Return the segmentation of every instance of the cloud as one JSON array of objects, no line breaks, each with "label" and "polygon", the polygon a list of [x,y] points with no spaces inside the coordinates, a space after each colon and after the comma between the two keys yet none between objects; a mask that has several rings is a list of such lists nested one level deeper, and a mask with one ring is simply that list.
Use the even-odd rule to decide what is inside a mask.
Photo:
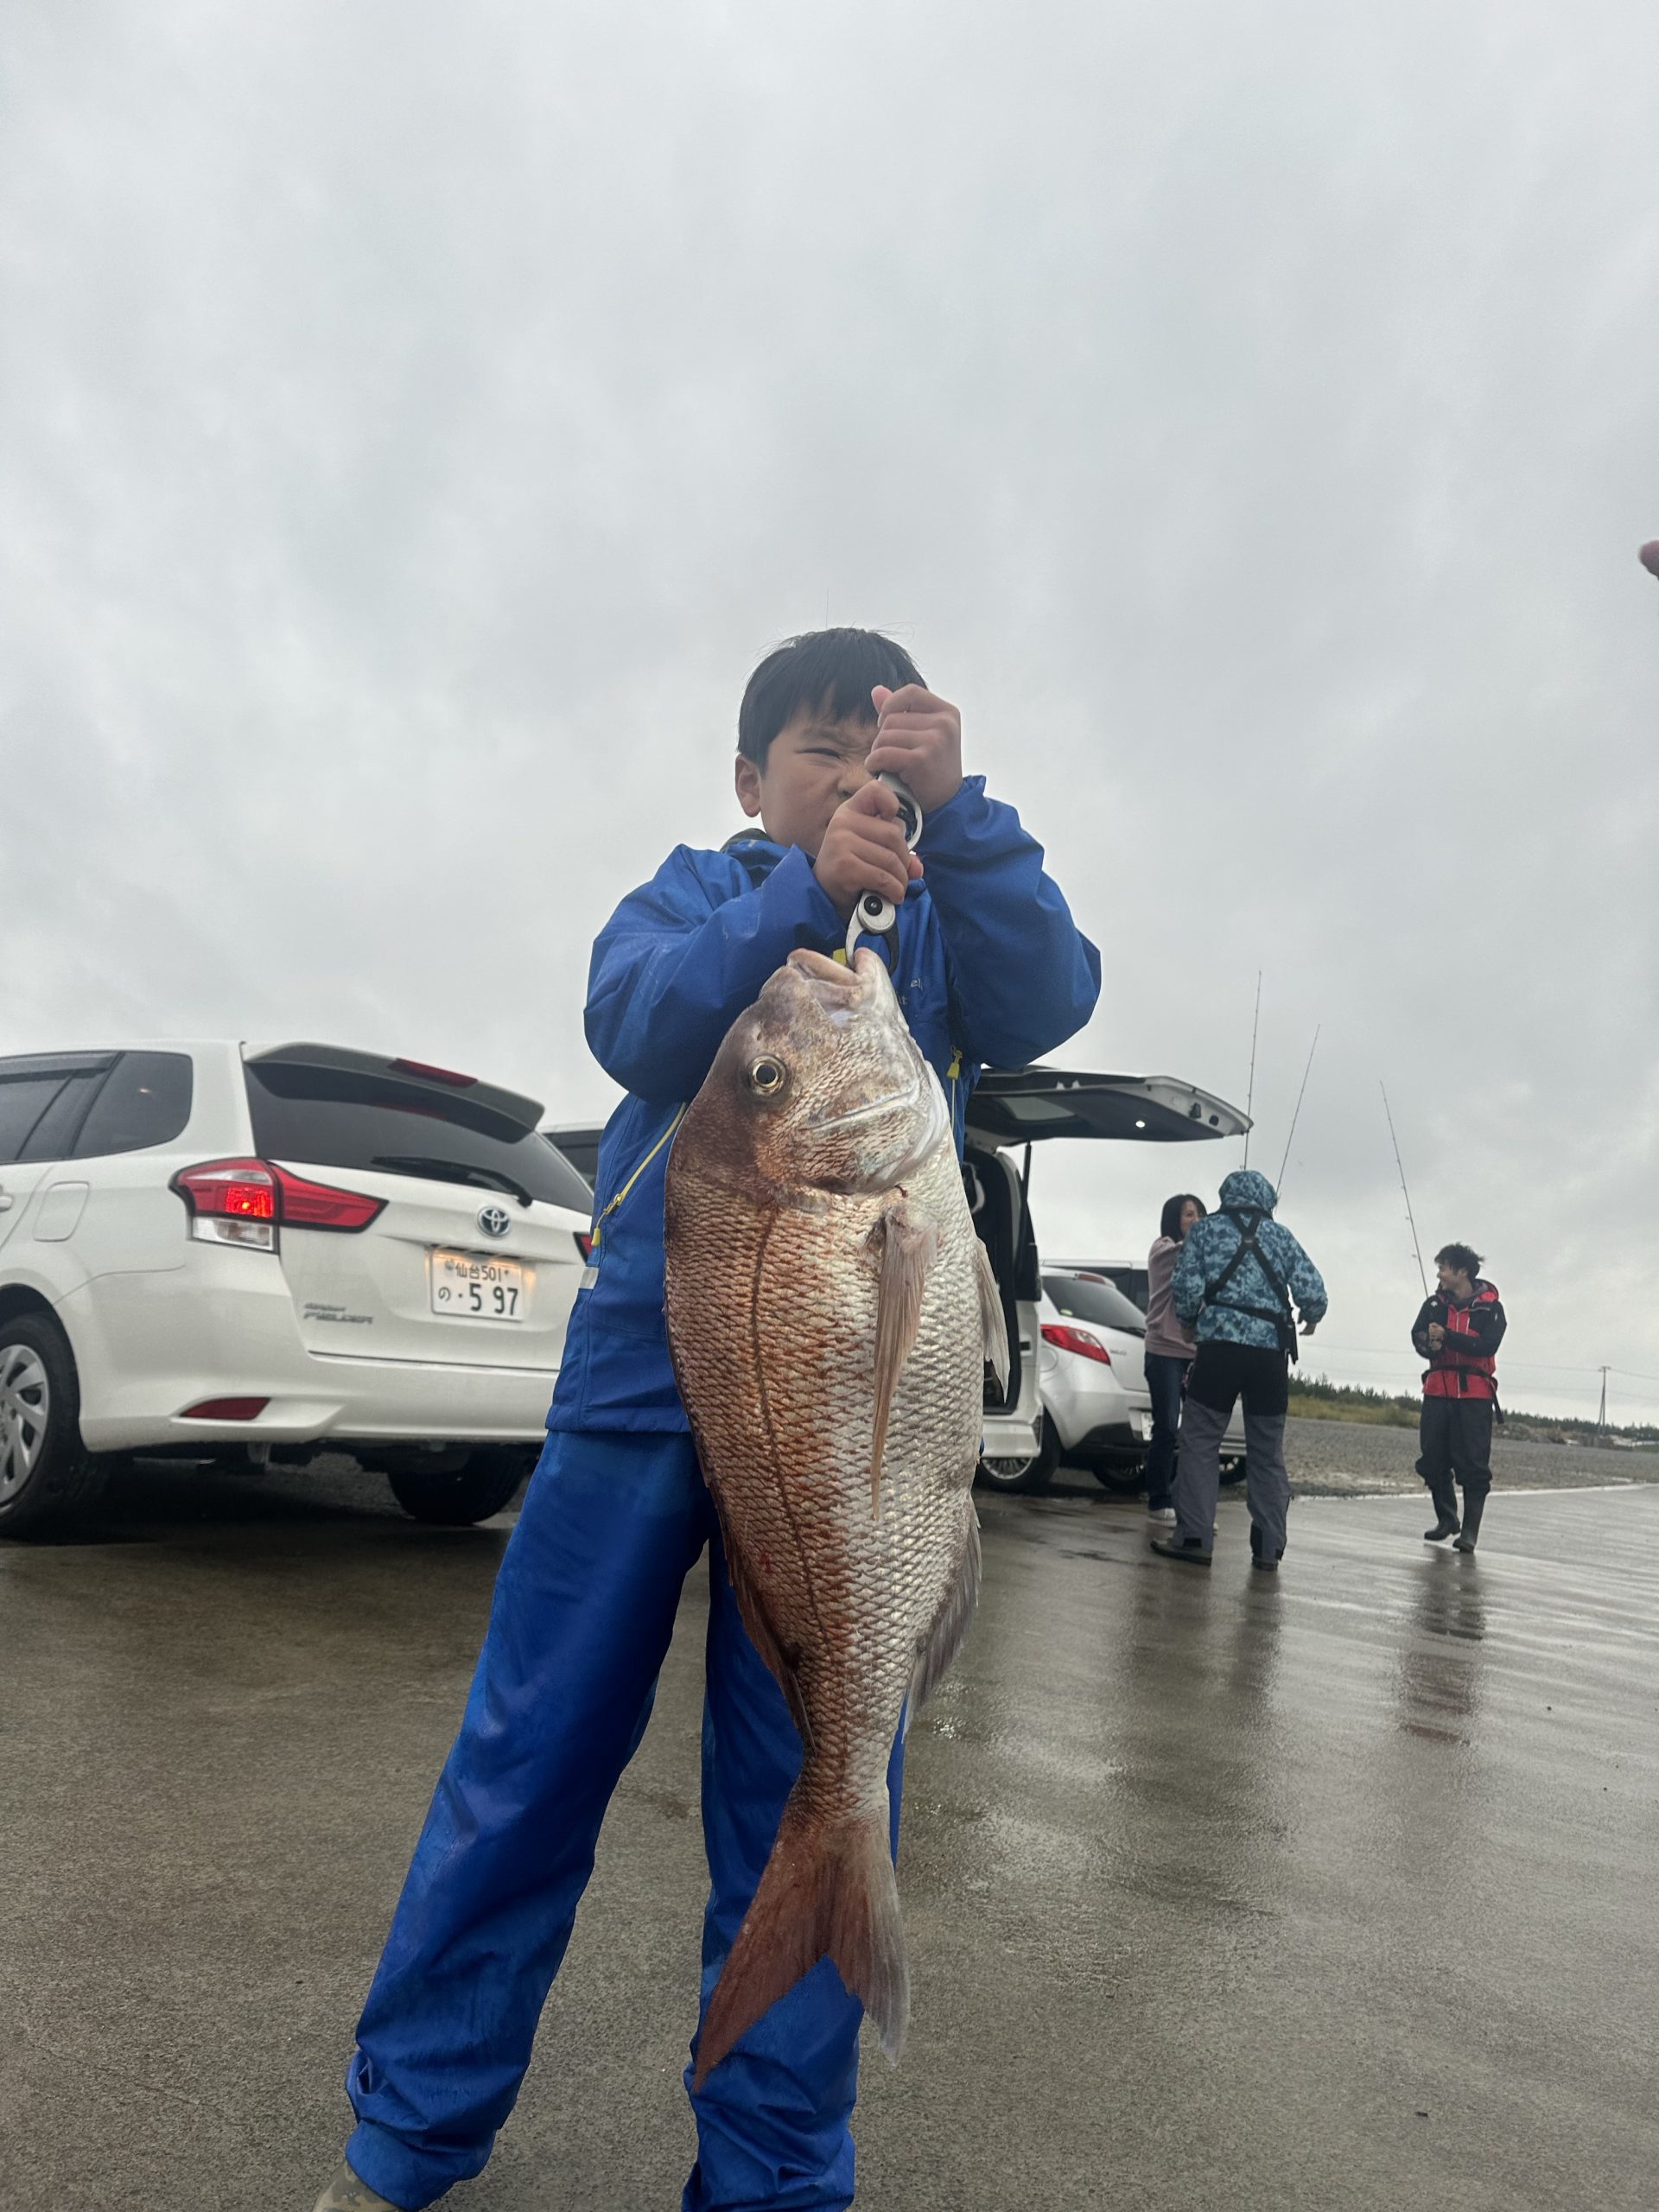
[{"label": "cloud", "polygon": [[[1287,1174],[1287,1209],[1333,1277],[1332,1344],[1395,1345],[1416,1291],[1376,1082],[1388,1079],[1426,1239],[1472,1236],[1511,1300],[1516,1399],[1584,1394],[1600,1360],[1657,1376],[1653,762],[1659,608],[1633,550],[1659,528],[1651,364],[1659,355],[1659,219],[1649,183],[1659,32],[1635,0],[1568,25],[1541,0],[1460,15],[1434,5],[1122,10],[970,5],[454,10],[369,4],[12,10],[0,172],[0,603],[2,1049],[107,1034],[328,1034],[480,1068],[575,1117],[611,1099],[580,1038],[587,944],[613,902],[677,842],[717,842],[734,823],[728,760],[742,678],[776,637],[827,619],[891,625],[963,712],[971,759],[1032,822],[1107,963],[1101,1012],[1067,1057],[1095,1066],[1170,1070],[1242,1099],[1256,970],[1265,970],[1256,1157],[1277,1165],[1310,1036],[1325,1027]],[[1043,1164],[1039,1225],[1052,1249],[1141,1249],[1164,1191],[1231,1163],[1123,1153]]]}]

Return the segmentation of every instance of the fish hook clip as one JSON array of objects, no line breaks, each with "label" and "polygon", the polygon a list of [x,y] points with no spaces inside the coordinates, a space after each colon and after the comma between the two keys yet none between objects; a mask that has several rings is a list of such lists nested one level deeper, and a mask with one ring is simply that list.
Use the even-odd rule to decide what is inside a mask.
[{"label": "fish hook clip", "polygon": [[[897,912],[894,903],[873,890],[860,896],[849,920],[845,943],[845,957],[850,965],[860,936],[867,934],[880,938],[887,949],[889,966],[897,968]],[[914,850],[921,836],[924,817],[918,803],[905,784],[893,773],[882,773],[877,779],[893,791],[899,802],[907,850]]]}]

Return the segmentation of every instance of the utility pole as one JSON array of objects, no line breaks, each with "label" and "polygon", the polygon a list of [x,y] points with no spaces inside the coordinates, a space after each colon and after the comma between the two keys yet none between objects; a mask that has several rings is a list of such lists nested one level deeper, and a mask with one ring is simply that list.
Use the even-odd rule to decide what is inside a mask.
[{"label": "utility pole", "polygon": [[1611,1369],[1604,1363],[1599,1370],[1602,1378],[1600,1398],[1597,1424],[1598,1433],[1605,1437],[1608,1433],[1606,1398],[1607,1395],[1607,1380]]}]

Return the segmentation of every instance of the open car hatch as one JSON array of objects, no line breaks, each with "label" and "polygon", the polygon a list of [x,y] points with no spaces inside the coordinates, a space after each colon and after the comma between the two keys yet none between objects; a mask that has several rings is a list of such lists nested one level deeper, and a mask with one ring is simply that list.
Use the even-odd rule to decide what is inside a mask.
[{"label": "open car hatch", "polygon": [[1178,1142],[1242,1136],[1252,1125],[1247,1116],[1225,1102],[1177,1078],[1069,1071],[1038,1065],[1019,1071],[986,1071],[968,1104],[965,1120],[969,1138],[990,1146],[1019,1145],[1052,1138],[1102,1139],[1147,1142]]}]

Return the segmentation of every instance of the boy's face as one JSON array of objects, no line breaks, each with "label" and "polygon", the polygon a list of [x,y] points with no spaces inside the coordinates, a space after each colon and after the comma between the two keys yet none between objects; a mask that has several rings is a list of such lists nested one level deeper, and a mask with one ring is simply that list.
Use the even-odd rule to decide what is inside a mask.
[{"label": "boy's face", "polygon": [[798,845],[815,861],[831,818],[842,804],[871,779],[865,763],[876,735],[875,721],[833,721],[824,715],[804,709],[773,738],[764,768],[740,754],[735,766],[736,794],[747,817],[759,817],[767,836],[779,845]]},{"label": "boy's face", "polygon": [[1467,1274],[1444,1262],[1438,1262],[1437,1268],[1439,1287],[1443,1294],[1462,1300],[1471,1295],[1472,1286]]}]

